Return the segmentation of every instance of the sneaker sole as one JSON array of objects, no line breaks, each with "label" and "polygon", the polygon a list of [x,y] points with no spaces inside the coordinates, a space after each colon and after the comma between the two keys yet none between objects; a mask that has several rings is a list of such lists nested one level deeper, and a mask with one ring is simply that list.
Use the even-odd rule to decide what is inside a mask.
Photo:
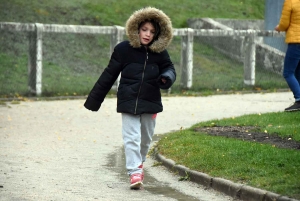
[{"label": "sneaker sole", "polygon": [[130,185],[130,189],[140,189],[142,187],[143,183],[141,182],[137,182],[135,183]]},{"label": "sneaker sole", "polygon": [[300,111],[300,107],[299,109],[293,109],[285,110],[285,112],[291,112]]}]

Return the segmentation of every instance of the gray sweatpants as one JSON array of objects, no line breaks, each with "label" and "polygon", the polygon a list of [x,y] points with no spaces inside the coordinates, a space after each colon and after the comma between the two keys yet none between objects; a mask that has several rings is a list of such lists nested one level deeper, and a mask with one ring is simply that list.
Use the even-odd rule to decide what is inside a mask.
[{"label": "gray sweatpants", "polygon": [[135,115],[124,113],[122,113],[122,133],[125,151],[126,163],[126,168],[129,175],[136,173],[142,173],[142,169],[138,167],[146,160],[146,156],[149,150],[150,145],[154,131],[156,120],[156,114],[149,114]]}]

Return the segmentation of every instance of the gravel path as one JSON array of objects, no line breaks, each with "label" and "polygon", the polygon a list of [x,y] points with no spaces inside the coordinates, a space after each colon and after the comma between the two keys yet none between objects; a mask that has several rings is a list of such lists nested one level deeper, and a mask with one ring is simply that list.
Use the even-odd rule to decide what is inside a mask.
[{"label": "gravel path", "polygon": [[[45,201],[52,200],[134,200],[192,200],[215,201],[233,200],[232,198],[225,196],[218,192],[210,190],[191,182],[179,181],[177,176],[171,173],[161,166],[155,167],[151,166],[156,162],[150,158],[145,163],[146,178],[144,190],[134,191],[129,189],[129,184],[124,165],[124,155],[122,147],[121,126],[121,115],[116,112],[116,98],[106,98],[99,112],[90,112],[83,107],[84,100],[42,101],[28,101],[17,104],[8,103],[0,106],[0,200],[4,201],[23,200],[41,200]],[[161,134],[182,128],[187,128],[201,121],[237,116],[245,114],[281,111],[293,102],[292,92],[278,93],[235,95],[223,95],[204,97],[163,97],[164,112],[158,114],[157,119],[156,136]]]}]

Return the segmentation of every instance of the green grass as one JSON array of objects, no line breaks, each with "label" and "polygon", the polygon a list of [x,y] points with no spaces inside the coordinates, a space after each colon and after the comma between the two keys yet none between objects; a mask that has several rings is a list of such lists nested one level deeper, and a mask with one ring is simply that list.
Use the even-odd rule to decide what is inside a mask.
[{"label": "green grass", "polygon": [[[17,95],[20,91],[27,91],[27,70],[28,69],[24,68],[25,63],[27,63],[27,59],[24,55],[19,57],[16,59],[12,56],[10,56],[6,54],[1,54],[0,52],[0,60],[1,64],[0,71],[0,82],[2,85],[1,89],[1,93],[3,93],[7,95],[8,96],[13,96]],[[14,86],[18,86],[17,88]]]},{"label": "green grass", "polygon": [[280,112],[278,113],[256,114],[242,116],[235,118],[229,118],[204,122],[195,125],[189,129],[179,131],[165,135],[159,141],[157,145],[159,152],[166,157],[194,170],[203,172],[215,177],[220,177],[266,190],[298,199],[300,198],[300,182],[299,178],[300,170],[300,151],[278,148],[270,144],[264,144],[256,142],[244,141],[236,139],[230,138],[211,136],[207,134],[196,132],[194,128],[208,126],[233,126],[240,125],[257,126],[261,132],[266,132],[271,135],[275,133],[283,137],[291,137],[292,139],[300,142],[300,118],[299,113],[286,113]]},{"label": "green grass", "polygon": [[[136,10],[146,6],[152,6],[163,10],[172,20],[174,28],[187,27],[187,19],[208,17],[213,18],[255,19],[264,19],[264,4],[259,0],[229,0],[220,2],[219,0],[188,0],[184,1],[178,0],[167,0],[163,1],[159,0],[134,0],[128,1],[106,0],[68,0],[64,1],[54,0],[45,1],[29,0],[25,1],[21,0],[9,0],[11,1],[0,0],[2,7],[1,21],[6,21],[27,22],[32,23],[36,22],[45,23],[82,24],[101,25],[117,25],[124,26],[130,14]],[[12,10],[18,12],[11,12]]]}]

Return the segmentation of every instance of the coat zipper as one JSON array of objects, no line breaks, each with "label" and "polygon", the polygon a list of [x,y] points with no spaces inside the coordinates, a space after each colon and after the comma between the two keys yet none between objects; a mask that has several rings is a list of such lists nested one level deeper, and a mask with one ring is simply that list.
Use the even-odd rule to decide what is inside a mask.
[{"label": "coat zipper", "polygon": [[136,101],[135,110],[134,114],[136,114],[138,101],[140,93],[144,78],[145,71],[146,65],[148,58],[148,52],[146,48],[146,59],[144,65],[143,73],[142,74],[142,79],[141,84],[139,88],[139,90]]}]

